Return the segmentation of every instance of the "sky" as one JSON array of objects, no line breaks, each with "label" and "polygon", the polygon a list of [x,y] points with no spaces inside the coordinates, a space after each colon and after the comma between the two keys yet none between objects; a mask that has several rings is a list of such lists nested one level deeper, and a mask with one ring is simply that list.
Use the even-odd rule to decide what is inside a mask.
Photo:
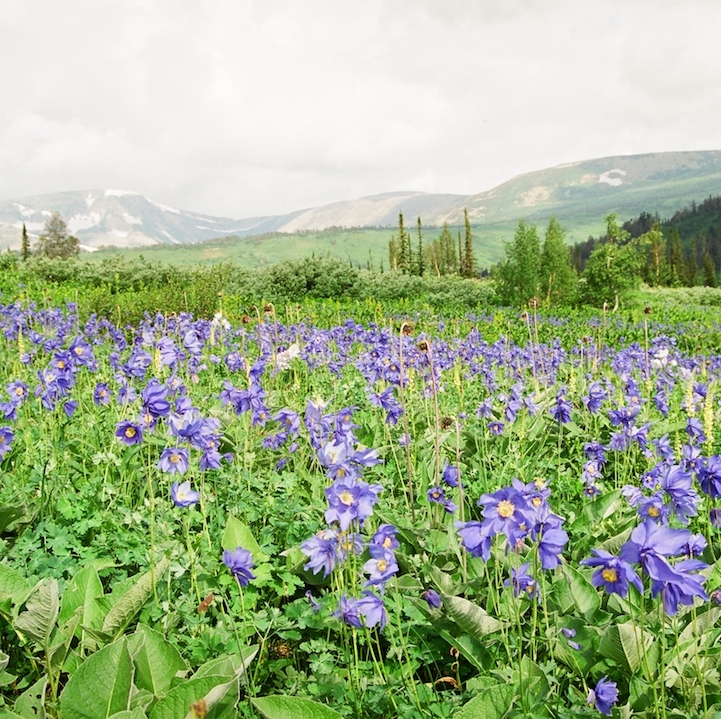
[{"label": "sky", "polygon": [[410,190],[462,194],[481,193],[519,174],[560,164],[605,156],[668,151],[721,149],[721,65],[718,48],[721,2],[713,0],[213,0],[3,0],[0,23],[0,200],[80,189],[130,189],[169,206],[232,218],[272,215],[385,192]]}]

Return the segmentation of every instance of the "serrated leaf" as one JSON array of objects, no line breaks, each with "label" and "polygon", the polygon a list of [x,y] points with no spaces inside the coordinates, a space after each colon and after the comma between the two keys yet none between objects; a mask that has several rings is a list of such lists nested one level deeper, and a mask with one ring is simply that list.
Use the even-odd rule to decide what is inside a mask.
[{"label": "serrated leaf", "polygon": [[27,580],[16,571],[6,565],[0,564],[0,600],[8,597],[13,605],[22,604],[28,597],[32,589]]},{"label": "serrated leaf", "polygon": [[129,709],[133,682],[134,668],[125,637],[117,641],[87,658],[73,674],[68,681],[60,697],[60,706],[63,719],[107,719],[114,714]]},{"label": "serrated leaf", "polygon": [[445,594],[441,594],[444,609],[449,618],[453,620],[462,632],[476,638],[480,638],[503,629],[503,623],[499,620],[488,615],[486,611],[479,606],[462,597],[458,597]]},{"label": "serrated leaf", "polygon": [[128,638],[128,647],[133,659],[135,667],[135,685],[140,689],[145,689],[153,693],[156,697],[160,697],[170,689],[172,680],[178,672],[188,668],[177,649],[164,638],[162,634],[144,624],[139,624],[134,634]]},{"label": "serrated leaf", "polygon": [[279,695],[250,699],[252,703],[261,714],[268,719],[341,719],[342,715],[330,707],[308,699]]},{"label": "serrated leaf", "polygon": [[58,583],[56,579],[45,578],[39,581],[32,591],[26,603],[26,609],[20,613],[14,623],[15,630],[28,639],[46,647],[59,612],[59,596]]},{"label": "serrated leaf", "polygon": [[[115,637],[119,636],[153,593],[153,571],[149,570],[140,576],[134,584],[124,593],[112,607],[105,618],[101,629],[102,633]],[[156,583],[162,578],[169,566],[169,560],[165,557],[156,565],[154,574]]]},{"label": "serrated leaf", "polygon": [[486,689],[482,691],[453,714],[453,719],[502,719],[512,707],[515,701],[515,687],[511,684],[500,684]]},{"label": "serrated leaf", "polygon": [[267,561],[270,558],[262,552],[254,536],[249,528],[236,517],[230,515],[222,539],[222,548],[232,551],[239,547],[242,547],[250,552],[255,563],[259,563]]},{"label": "serrated leaf", "polygon": [[601,600],[598,592],[585,577],[576,569],[570,565],[563,565],[562,570],[567,580],[570,592],[577,610],[585,617],[587,621],[591,620],[600,607]]}]

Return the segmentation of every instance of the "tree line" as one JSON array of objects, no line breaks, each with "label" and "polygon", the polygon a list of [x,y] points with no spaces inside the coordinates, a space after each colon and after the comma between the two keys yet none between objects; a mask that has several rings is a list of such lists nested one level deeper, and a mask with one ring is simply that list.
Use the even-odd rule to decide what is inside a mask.
[{"label": "tree line", "polygon": [[30,256],[34,254],[52,259],[78,256],[80,247],[79,239],[71,235],[68,230],[67,225],[58,212],[53,212],[45,224],[43,231],[38,239],[37,246],[32,250],[25,223],[22,225],[21,248],[20,254],[23,261],[28,260]]},{"label": "tree line", "polygon": [[431,274],[437,277],[449,275],[457,275],[464,278],[473,278],[478,276],[478,269],[473,247],[473,238],[467,209],[464,209],[464,237],[459,230],[455,238],[446,222],[438,237],[429,242],[424,240],[421,218],[417,217],[415,237],[411,235],[405,227],[403,213],[399,213],[398,235],[391,235],[388,248],[390,269],[406,274],[420,276]]}]

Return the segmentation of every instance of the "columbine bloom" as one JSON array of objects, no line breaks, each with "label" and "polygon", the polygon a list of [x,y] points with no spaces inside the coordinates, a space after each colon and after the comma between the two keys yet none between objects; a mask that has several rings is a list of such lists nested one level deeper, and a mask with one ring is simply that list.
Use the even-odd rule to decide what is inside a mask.
[{"label": "columbine bloom", "polygon": [[9,426],[0,427],[0,461],[9,451],[14,438],[14,433]]},{"label": "columbine bloom", "polygon": [[399,568],[392,550],[388,549],[381,554],[374,556],[363,565],[363,570],[370,575],[364,586],[380,585],[384,585],[393,575],[397,573]]},{"label": "columbine bloom", "polygon": [[338,538],[336,533],[332,529],[327,529],[319,532],[309,539],[300,544],[300,549],[310,560],[304,567],[305,570],[311,570],[316,575],[323,568],[325,579],[334,569],[338,545]]},{"label": "columbine bloom", "polygon": [[342,594],[339,601],[338,609],[330,614],[349,626],[360,629],[364,626],[360,618],[360,613],[358,605],[358,600],[352,597],[348,597]]},{"label": "columbine bloom", "polygon": [[363,521],[373,513],[373,506],[378,500],[378,495],[383,488],[379,485],[370,485],[366,482],[349,479],[342,482],[338,480],[324,491],[330,507],[325,512],[325,520],[330,524],[334,521],[338,522],[342,531],[346,531],[354,520]]},{"label": "columbine bloom", "polygon": [[511,568],[511,578],[504,580],[504,586],[513,586],[514,597],[518,597],[520,593],[532,598],[536,596],[536,583],[532,576],[528,573],[528,569],[531,563],[525,563],[517,569]]},{"label": "columbine bloom", "polygon": [[379,629],[383,629],[387,621],[387,615],[382,598],[381,598],[369,591],[364,591],[362,596],[357,602],[356,606],[359,613],[365,617],[366,626],[371,628],[379,624]]},{"label": "columbine bloom", "polygon": [[170,492],[171,498],[176,507],[183,508],[188,508],[193,506],[200,500],[200,493],[191,489],[191,485],[190,481],[179,483],[176,480],[171,487]]},{"label": "columbine bloom", "polygon": [[431,609],[439,609],[442,605],[442,600],[439,594],[434,590],[434,589],[430,588],[421,594],[421,596],[426,602]]},{"label": "columbine bloom", "polygon": [[256,578],[251,570],[254,565],[251,552],[241,547],[237,547],[234,551],[226,550],[223,552],[222,559],[223,563],[229,568],[241,587],[245,587],[252,580]]},{"label": "columbine bloom", "polygon": [[143,435],[141,427],[137,424],[129,421],[122,421],[117,424],[116,428],[115,435],[120,441],[129,446],[141,443]]},{"label": "columbine bloom", "polygon": [[598,681],[595,689],[590,689],[587,698],[587,702],[590,706],[594,706],[599,712],[610,717],[612,707],[618,700],[618,691],[616,683],[612,681],[608,681],[605,676]]},{"label": "columbine bloom", "polygon": [[489,494],[483,494],[478,501],[478,505],[483,507],[484,524],[488,525],[492,535],[503,533],[513,546],[528,534],[535,524],[534,512],[523,495],[513,487],[506,487]]},{"label": "columbine bloom", "polygon": [[93,398],[95,404],[99,406],[100,405],[108,405],[111,399],[111,394],[108,383],[98,383],[95,388]]},{"label": "columbine bloom", "polygon": [[167,448],[162,452],[157,466],[162,471],[172,474],[176,473],[183,474],[188,470],[189,464],[189,454],[187,449],[183,448],[174,447],[172,448]]},{"label": "columbine bloom", "polygon": [[371,556],[375,557],[380,555],[384,550],[393,550],[401,546],[395,536],[398,530],[394,525],[384,524],[380,526],[371,539],[368,546]]},{"label": "columbine bloom", "polygon": [[592,575],[591,582],[594,587],[604,586],[607,594],[617,594],[622,597],[627,597],[629,582],[643,595],[643,584],[633,567],[627,562],[601,549],[590,550],[595,557],[581,560],[580,564],[585,566],[598,567],[597,571]]}]

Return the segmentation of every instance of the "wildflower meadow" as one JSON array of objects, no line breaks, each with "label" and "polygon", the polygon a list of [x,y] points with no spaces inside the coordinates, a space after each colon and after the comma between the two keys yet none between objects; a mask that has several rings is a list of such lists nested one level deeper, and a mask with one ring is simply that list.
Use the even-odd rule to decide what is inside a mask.
[{"label": "wildflower meadow", "polygon": [[189,314],[149,314],[136,326],[27,298],[0,305],[0,712],[11,719],[359,718],[646,717],[721,717],[721,541],[721,326],[711,310],[692,320],[642,313],[543,315],[495,308],[447,317],[421,310],[401,315],[372,304],[279,310],[270,304],[254,313],[198,319]]}]

